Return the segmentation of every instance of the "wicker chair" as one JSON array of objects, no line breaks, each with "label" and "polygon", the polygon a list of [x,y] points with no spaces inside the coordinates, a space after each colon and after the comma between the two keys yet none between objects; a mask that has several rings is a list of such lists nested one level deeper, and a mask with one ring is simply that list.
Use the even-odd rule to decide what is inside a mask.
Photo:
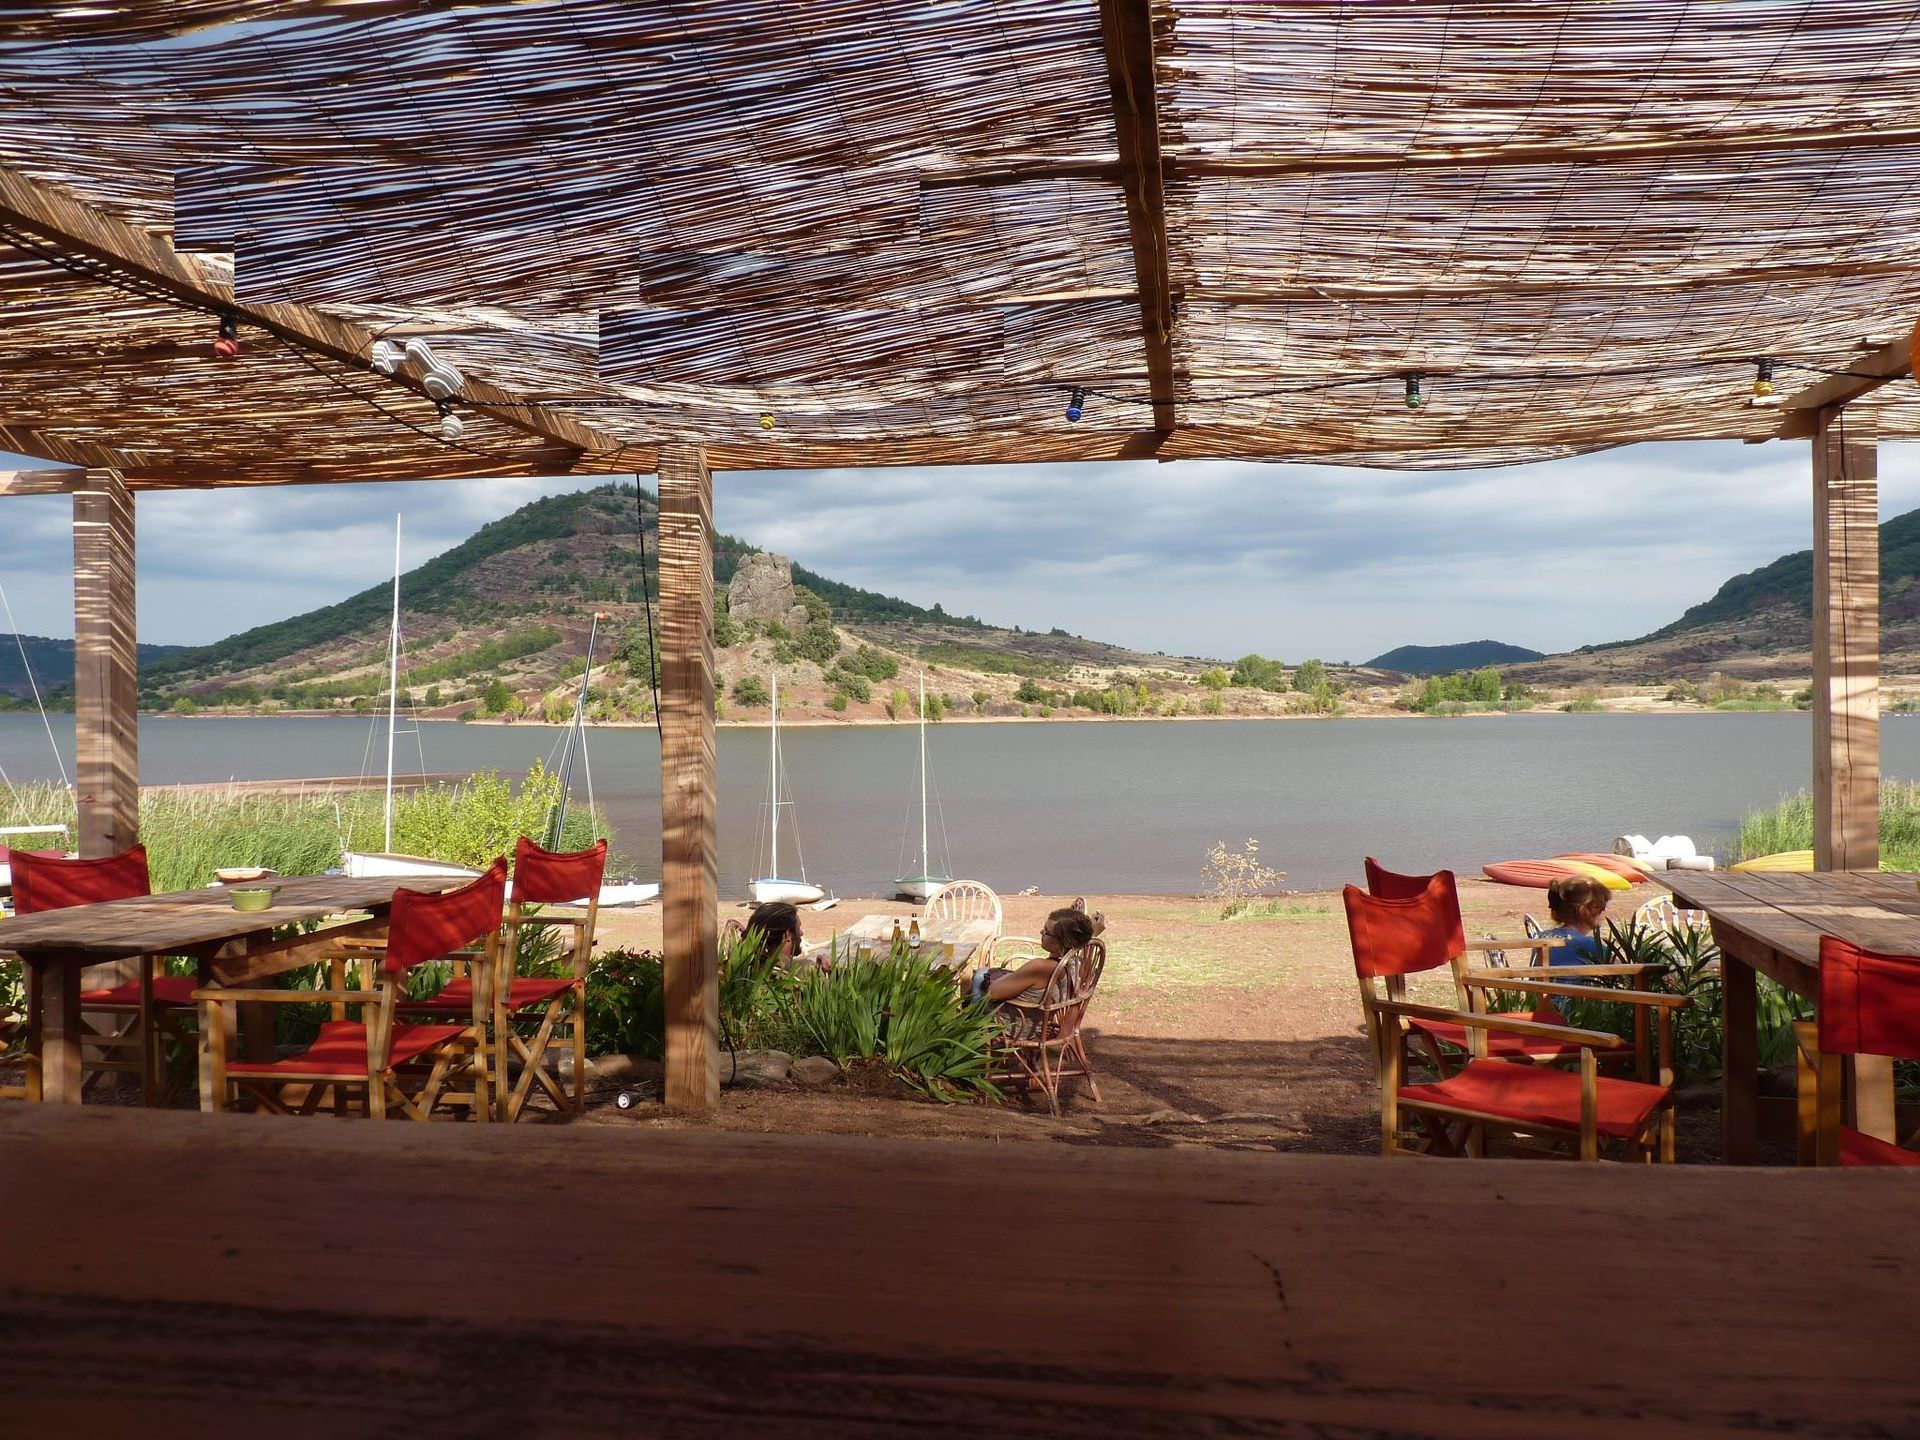
[{"label": "wicker chair", "polygon": [[1002,905],[997,893],[981,881],[960,880],[947,883],[927,901],[923,914],[926,921],[950,921],[963,923],[975,920],[991,919],[994,935],[976,951],[972,959],[973,966],[982,967],[996,963],[996,952],[1004,921]]},{"label": "wicker chair", "polygon": [[1084,1078],[1092,1100],[1101,1102],[1084,1041],[1084,1020],[1095,997],[1107,956],[1105,942],[1097,937],[1075,956],[1066,957],[1057,967],[1037,1002],[1022,999],[1006,1002],[1000,1008],[1011,1022],[993,1044],[988,1073],[994,1083],[1028,1090],[1037,1087],[1047,1096],[1050,1114],[1059,1115],[1062,1081],[1074,1077]]}]

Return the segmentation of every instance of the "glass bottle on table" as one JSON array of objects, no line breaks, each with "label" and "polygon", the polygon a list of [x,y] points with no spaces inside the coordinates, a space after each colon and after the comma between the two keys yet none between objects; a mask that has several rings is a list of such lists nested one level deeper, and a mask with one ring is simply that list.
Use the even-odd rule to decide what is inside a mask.
[{"label": "glass bottle on table", "polygon": [[917,951],[923,942],[918,917],[910,919],[908,934],[908,942],[909,948]]}]

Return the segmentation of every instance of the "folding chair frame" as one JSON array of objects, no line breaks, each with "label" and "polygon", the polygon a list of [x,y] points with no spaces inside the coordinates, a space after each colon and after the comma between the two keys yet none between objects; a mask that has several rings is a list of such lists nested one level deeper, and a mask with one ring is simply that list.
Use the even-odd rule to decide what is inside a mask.
[{"label": "folding chair frame", "polygon": [[[492,1022],[502,1121],[518,1120],[537,1084],[562,1112],[576,1117],[584,1113],[586,1092],[586,984],[597,921],[598,895],[589,898],[584,914],[545,915],[515,899],[508,906],[493,993]],[[528,924],[564,926],[573,930],[571,985],[539,1006],[512,1008],[510,1001],[521,928]],[[570,1046],[572,1058],[571,1087],[566,1086],[547,1071],[544,1061],[549,1050]],[[521,1071],[509,1089],[510,1060],[519,1060]],[[523,1035],[522,1027],[531,1027],[531,1036]]]}]

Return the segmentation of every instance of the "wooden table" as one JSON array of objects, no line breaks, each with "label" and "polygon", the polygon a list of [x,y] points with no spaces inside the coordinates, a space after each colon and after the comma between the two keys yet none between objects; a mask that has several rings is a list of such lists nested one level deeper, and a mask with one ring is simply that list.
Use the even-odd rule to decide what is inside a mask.
[{"label": "wooden table", "polygon": [[[1758,1106],[1758,1028],[1756,974],[1764,974],[1797,996],[1819,1002],[1819,940],[1826,934],[1881,952],[1920,955],[1920,895],[1912,875],[1877,872],[1830,872],[1809,874],[1667,871],[1654,874],[1684,906],[1706,911],[1722,957],[1723,1063],[1723,1125],[1725,1160],[1735,1164],[1751,1164],[1756,1154]],[[1895,1139],[1892,1061],[1863,1055],[1852,1061],[1856,1127],[1884,1139]]]},{"label": "wooden table", "polygon": [[[81,1100],[81,1049],[90,1033],[80,1014],[81,972],[88,967],[148,955],[183,955],[198,960],[202,982],[241,985],[311,963],[322,949],[347,936],[384,933],[395,878],[287,877],[267,881],[278,889],[271,908],[254,913],[233,910],[228,889],[218,886],[73,907],[0,921],[0,949],[17,955],[37,972],[41,1020],[41,1080],[43,1100],[74,1105]],[[274,939],[276,927],[365,911],[370,915],[310,933]],[[463,877],[407,877],[406,887],[438,892],[467,883]]]},{"label": "wooden table", "polygon": [[[1920,1267],[1908,1177],[1889,1172],[1568,1165],[1083,1147],[1043,1141],[944,1141],[660,1130],[636,1111],[563,1126],[400,1125],[0,1104],[0,1213],[19,1242],[0,1246],[0,1387],[7,1434],[200,1440],[418,1434],[726,1437],[1363,1435],[1432,1440],[1913,1436],[1920,1403],[1912,1324]],[[998,1263],[976,1240],[986,1215],[1056,1216],[1073,1237],[1057,1264]],[[1488,1263],[1526,1236],[1578,1237],[1577,1301],[1562,1265]],[[1413,1276],[1422,1295],[1457,1297],[1457,1324],[1399,1321]],[[1732,1216],[1764,1216],[1770,1264]]]},{"label": "wooden table", "polygon": [[[989,917],[971,920],[932,920],[920,916],[921,938],[920,952],[934,963],[956,969],[967,968],[976,952],[997,937],[997,927]],[[913,917],[881,914],[865,915],[835,937],[844,957],[850,948],[858,959],[887,953],[896,924],[904,936]],[[831,942],[812,947],[805,953],[815,958],[828,958]],[[952,958],[947,960],[944,947],[950,942],[954,948]]]}]

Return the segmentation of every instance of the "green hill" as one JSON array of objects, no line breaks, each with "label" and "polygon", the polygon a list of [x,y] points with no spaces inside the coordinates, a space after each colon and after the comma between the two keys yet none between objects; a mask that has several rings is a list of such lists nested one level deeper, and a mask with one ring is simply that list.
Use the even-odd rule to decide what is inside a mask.
[{"label": "green hill", "polygon": [[1449,674],[1458,671],[1544,659],[1543,652],[1490,640],[1435,646],[1406,645],[1389,651],[1366,662],[1367,668],[1388,670],[1411,675]]},{"label": "green hill", "polygon": [[[74,640],[30,635],[0,634],[0,708],[5,708],[8,698],[30,702],[34,682],[46,700],[66,704],[74,679]],[[187,648],[182,646],[138,644],[138,661],[142,668],[159,662]]]},{"label": "green hill", "polygon": [[[544,610],[585,615],[587,606],[640,604],[644,598],[640,530],[645,525],[644,586],[657,586],[657,503],[653,493],[640,491],[630,484],[613,484],[596,489],[543,498],[481,528],[472,537],[401,576],[406,630],[419,637],[441,620],[467,626],[522,624],[532,619],[551,620]],[[212,644],[174,651],[142,665],[142,688],[158,694],[187,679],[228,676],[265,667],[315,649],[385,637],[391,602],[391,587],[383,582],[329,606],[242,632]],[[826,579],[796,566],[793,578],[826,600],[843,623],[913,620],[957,623],[935,610]],[[722,533],[714,541],[715,580],[725,585],[753,545]]]}]

